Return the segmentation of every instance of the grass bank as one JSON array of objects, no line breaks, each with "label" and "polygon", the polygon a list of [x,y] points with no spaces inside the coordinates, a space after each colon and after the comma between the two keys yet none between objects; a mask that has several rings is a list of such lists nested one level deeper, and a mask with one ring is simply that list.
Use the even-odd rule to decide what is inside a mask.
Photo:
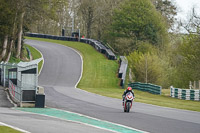
[{"label": "grass bank", "polygon": [[0,126],[0,132],[3,133],[20,133],[22,132],[18,131],[6,126]]},{"label": "grass bank", "polygon": [[[118,64],[117,61],[115,61],[107,60],[105,56],[104,55],[97,52],[96,51],[93,47],[87,44],[76,42],[63,41],[46,39],[25,37],[28,39],[38,40],[43,41],[61,44],[67,46],[71,47],[75,49],[80,52],[83,58],[84,62],[83,75],[78,87],[84,90],[101,95],[121,99],[122,94],[124,90],[119,87],[119,80],[117,77]],[[150,104],[167,107],[190,110],[195,111],[199,111],[200,113],[200,102],[192,101],[188,101],[177,99],[176,99],[169,97],[169,89],[163,89],[163,94],[161,95],[154,95],[149,93],[136,90],[135,91],[136,98],[135,102],[140,102]]]},{"label": "grass bank", "polygon": [[[23,51],[23,59],[18,59],[16,58],[12,55],[10,58],[9,62],[12,63],[19,63],[20,61],[25,62],[29,61],[29,60],[30,56],[29,58],[28,53],[25,47],[28,47],[31,52],[33,59],[34,61],[34,59],[38,59],[42,57],[42,56],[39,51],[34,48],[35,47],[29,46],[31,45],[24,44],[24,47],[22,53]],[[43,62],[43,59],[38,65],[38,71],[40,72]]]},{"label": "grass bank", "polygon": [[[27,46],[31,52],[31,53],[33,60],[38,59],[42,57],[41,53],[33,47],[29,45],[25,44],[26,48]],[[43,60],[39,62],[38,67],[38,71],[40,72],[43,62]]]}]

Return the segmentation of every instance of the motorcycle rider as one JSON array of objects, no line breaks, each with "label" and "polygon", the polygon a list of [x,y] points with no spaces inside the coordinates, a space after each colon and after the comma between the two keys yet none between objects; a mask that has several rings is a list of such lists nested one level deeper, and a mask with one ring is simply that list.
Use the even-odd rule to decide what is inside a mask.
[{"label": "motorcycle rider", "polygon": [[134,92],[131,87],[128,87],[124,92],[122,96],[123,98],[123,106],[124,104],[125,97],[128,92],[131,92],[133,95],[134,98]]}]

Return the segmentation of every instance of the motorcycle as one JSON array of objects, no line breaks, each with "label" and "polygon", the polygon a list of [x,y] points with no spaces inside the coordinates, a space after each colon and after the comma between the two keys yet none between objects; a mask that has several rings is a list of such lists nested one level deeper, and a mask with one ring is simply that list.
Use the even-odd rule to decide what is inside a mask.
[{"label": "motorcycle", "polygon": [[129,112],[132,107],[132,103],[134,100],[133,94],[130,92],[128,92],[125,97],[123,103],[124,112]]}]

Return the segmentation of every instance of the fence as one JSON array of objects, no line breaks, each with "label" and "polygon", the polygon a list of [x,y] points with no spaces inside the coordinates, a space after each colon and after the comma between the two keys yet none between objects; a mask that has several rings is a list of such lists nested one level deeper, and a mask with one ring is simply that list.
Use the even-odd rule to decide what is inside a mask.
[{"label": "fence", "polygon": [[127,86],[133,87],[131,88],[135,89],[148,92],[153,94],[157,94],[161,95],[161,93],[162,87],[160,86],[148,83],[147,83],[133,82],[135,83],[131,83]]},{"label": "fence", "polygon": [[174,88],[172,85],[170,88],[171,92],[170,90],[170,95],[171,97],[185,100],[191,100],[200,101],[200,90],[186,89]]},{"label": "fence", "polygon": [[42,59],[41,57],[40,59],[34,60],[30,62],[21,62],[17,64],[13,64],[1,62],[0,66],[1,72],[1,84],[2,86],[10,88],[8,89],[12,100],[20,106],[24,106],[21,104],[26,103],[34,103],[35,101],[36,92],[38,84],[38,64]]},{"label": "fence", "polygon": [[118,79],[119,77],[121,79],[120,84],[120,86],[124,87],[125,80],[126,78],[126,74],[128,65],[128,61],[125,56],[120,56],[119,64],[120,64],[118,75]]},{"label": "fence", "polygon": [[10,79],[9,81],[9,92],[11,96],[11,98],[14,102],[15,100],[15,103],[21,102],[21,88],[16,86],[17,85],[13,84],[13,83]]},{"label": "fence", "polygon": [[9,85],[9,79],[13,80],[14,84],[15,83],[17,82],[16,77],[17,77],[16,70],[17,70],[16,67],[17,69],[17,64],[13,63],[14,64],[1,62],[0,66],[1,74],[0,72],[1,77],[0,75],[1,79],[1,85],[5,86],[3,87],[8,87]]},{"label": "fence", "polygon": [[[92,46],[98,51],[103,54],[105,54],[106,57],[111,60],[115,60],[117,59],[115,55],[112,51],[112,50],[107,47],[102,43],[99,41],[92,39],[85,38],[81,38],[80,41],[81,42],[89,44]],[[26,33],[26,36],[32,37],[45,38],[57,40],[70,41],[79,41],[79,38],[75,37],[67,36],[57,36],[44,34],[32,33]]]},{"label": "fence", "polygon": [[189,84],[189,88],[192,89],[200,89],[200,80],[198,81],[192,81],[194,82],[190,81]]}]

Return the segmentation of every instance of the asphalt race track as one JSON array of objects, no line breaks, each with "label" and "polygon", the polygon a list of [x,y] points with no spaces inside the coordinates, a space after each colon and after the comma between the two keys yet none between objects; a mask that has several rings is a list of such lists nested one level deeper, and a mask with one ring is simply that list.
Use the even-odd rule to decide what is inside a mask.
[{"label": "asphalt race track", "polygon": [[[160,133],[176,133],[200,133],[200,112],[187,111],[183,110],[168,108],[134,102],[132,110],[128,113],[123,112],[121,100],[101,96],[84,91],[75,87],[80,78],[82,69],[81,70],[82,63],[80,55],[76,52],[70,48],[61,45],[50,43],[32,40],[26,40],[26,44],[33,46],[39,50],[43,54],[44,58],[44,66],[42,71],[39,77],[39,85],[43,86],[45,87],[46,101],[46,106],[74,112],[86,115],[92,117],[107,121],[124,125],[130,127],[149,132]],[[87,131],[87,127],[81,127],[83,128],[82,132]],[[98,129],[99,132],[105,132],[105,130]],[[52,123],[56,120],[53,118]],[[94,127],[90,130],[95,130]],[[48,119],[46,118],[40,118],[43,119]],[[59,127],[59,124],[56,125]],[[137,93],[136,96],[137,99]],[[45,121],[44,124],[45,127]]]}]

